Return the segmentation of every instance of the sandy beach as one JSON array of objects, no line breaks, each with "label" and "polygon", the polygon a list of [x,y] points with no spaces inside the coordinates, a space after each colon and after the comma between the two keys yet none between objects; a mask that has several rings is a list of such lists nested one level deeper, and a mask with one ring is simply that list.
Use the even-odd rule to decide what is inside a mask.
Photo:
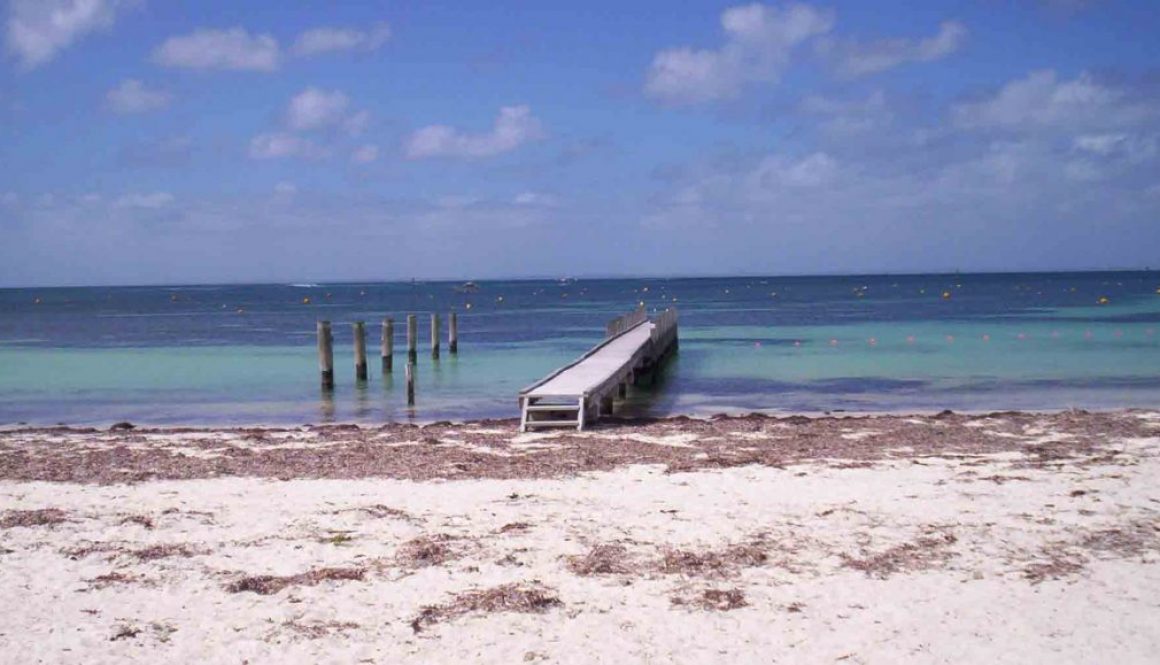
[{"label": "sandy beach", "polygon": [[1148,663],[1160,647],[1160,412],[1122,411],[850,418],[757,417],[612,423],[589,432],[517,434],[511,421],[416,426],[145,430],[13,429],[0,433],[0,650],[11,663],[198,662],[829,662]]}]

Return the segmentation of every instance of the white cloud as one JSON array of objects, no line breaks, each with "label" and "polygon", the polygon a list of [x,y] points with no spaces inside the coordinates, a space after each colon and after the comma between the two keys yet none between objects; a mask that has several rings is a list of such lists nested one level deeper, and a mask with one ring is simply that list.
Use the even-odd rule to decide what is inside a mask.
[{"label": "white cloud", "polygon": [[514,197],[513,203],[519,206],[527,206],[554,207],[558,205],[558,200],[554,195],[538,192],[529,191],[521,193]]},{"label": "white cloud", "polygon": [[376,161],[379,156],[379,149],[377,145],[371,144],[365,144],[354,151],[351,156],[351,160],[358,164],[367,164]]},{"label": "white cloud", "polygon": [[175,197],[171,194],[167,192],[144,193],[126,194],[116,199],[113,204],[115,207],[122,208],[157,209],[171,205],[175,201]]},{"label": "white cloud", "polygon": [[324,151],[311,141],[295,134],[283,132],[268,132],[254,137],[251,141],[249,147],[249,156],[256,159],[274,159],[297,156],[306,157],[319,157],[324,155]]},{"label": "white cloud", "polygon": [[819,9],[803,4],[791,4],[780,8],[757,4],[728,8],[720,16],[726,42],[718,49],[697,50],[689,47],[666,49],[656,54],[646,75],[644,94],[663,102],[673,104],[696,104],[735,97],[746,84],[758,82],[776,82],[787,65],[794,49],[811,38],[826,33],[832,29],[834,22],[833,12]]},{"label": "white cloud", "polygon": [[390,26],[385,23],[380,23],[369,30],[361,30],[350,28],[321,27],[308,30],[300,34],[293,47],[293,51],[296,55],[306,57],[330,52],[359,50],[364,51],[373,51],[388,41],[391,35]]},{"label": "white cloud", "polygon": [[938,32],[933,36],[917,40],[901,38],[881,40],[867,43],[841,42],[823,44],[821,50],[835,55],[838,72],[846,77],[857,77],[884,71],[906,63],[934,61],[945,57],[957,51],[966,41],[968,30],[964,25],[956,21],[946,21],[940,24]]},{"label": "white cloud", "polygon": [[287,197],[292,196],[298,192],[298,187],[291,182],[281,181],[274,186],[274,191],[276,195]]},{"label": "white cloud", "polygon": [[307,88],[292,98],[287,109],[286,120],[288,127],[296,131],[311,130],[338,124],[345,119],[349,103],[347,96],[338,90],[327,91],[316,88]]},{"label": "white cloud", "polygon": [[421,128],[410,135],[405,143],[405,155],[411,159],[442,157],[476,158],[492,156],[512,151],[528,142],[542,138],[544,134],[540,121],[533,116],[528,106],[502,107],[491,131],[483,133],[471,134],[446,125],[433,125]]},{"label": "white cloud", "polygon": [[1133,100],[1127,90],[1102,83],[1086,72],[1071,80],[1060,80],[1053,70],[1034,71],[1026,77],[1007,83],[992,97],[975,102],[961,103],[951,109],[954,124],[963,128],[1002,128],[1011,129],[1099,127],[1110,128],[1134,125],[1156,117],[1160,109],[1155,103]]},{"label": "white cloud", "polygon": [[168,93],[158,90],[149,89],[138,79],[127,79],[106,93],[106,104],[112,111],[124,114],[141,113],[164,108],[170,103],[171,97]]},{"label": "white cloud", "polygon": [[836,136],[848,136],[881,130],[893,122],[894,114],[883,91],[877,89],[864,99],[843,100],[816,95],[808,95],[799,103],[799,110],[805,115],[820,119],[819,128],[828,134]]},{"label": "white cloud", "polygon": [[270,72],[278,69],[280,58],[280,47],[272,36],[264,34],[252,35],[240,27],[220,30],[201,29],[187,35],[170,38],[153,51],[153,60],[162,66],[196,69],[212,69],[258,71]]},{"label": "white cloud", "polygon": [[49,62],[61,51],[88,33],[109,29],[115,21],[117,13],[138,4],[137,0],[10,0],[6,27],[6,47],[24,69],[31,69]]}]

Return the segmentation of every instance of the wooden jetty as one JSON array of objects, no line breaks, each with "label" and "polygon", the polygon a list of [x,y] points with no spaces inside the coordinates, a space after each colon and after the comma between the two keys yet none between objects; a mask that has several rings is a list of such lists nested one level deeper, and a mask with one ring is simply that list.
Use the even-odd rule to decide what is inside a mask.
[{"label": "wooden jetty", "polygon": [[642,308],[607,323],[605,340],[573,362],[559,369],[520,392],[521,431],[543,427],[574,427],[579,431],[600,417],[612,412],[614,395],[624,398],[629,383],[634,383],[640,374],[653,371],[678,345],[676,308],[664,311],[651,322]]}]

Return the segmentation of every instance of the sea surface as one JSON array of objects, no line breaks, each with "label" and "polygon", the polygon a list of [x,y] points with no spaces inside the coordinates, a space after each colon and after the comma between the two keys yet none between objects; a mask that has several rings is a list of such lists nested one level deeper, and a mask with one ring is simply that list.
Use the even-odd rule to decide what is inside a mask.
[{"label": "sea surface", "polygon": [[[464,293],[457,282],[423,282],[0,289],[0,424],[107,424],[118,421],[154,424],[280,424],[447,420],[517,416],[517,391],[600,342],[605,321],[642,303],[650,312],[676,306],[680,313],[680,350],[653,387],[633,390],[621,412],[634,415],[707,414],[722,412],[851,412],[1160,407],[1160,272],[1091,272],[1043,274],[980,274],[507,281],[482,281],[477,292]],[[459,313],[460,353],[433,361],[429,353],[429,314],[439,314]],[[320,391],[315,331],[318,318],[333,321],[337,388],[331,395]],[[417,407],[404,405],[405,314],[418,313],[421,347],[417,369]],[[351,322],[367,321],[371,379],[363,386],[354,381]],[[380,321],[388,315],[395,319],[396,373],[383,376],[378,361]]]}]

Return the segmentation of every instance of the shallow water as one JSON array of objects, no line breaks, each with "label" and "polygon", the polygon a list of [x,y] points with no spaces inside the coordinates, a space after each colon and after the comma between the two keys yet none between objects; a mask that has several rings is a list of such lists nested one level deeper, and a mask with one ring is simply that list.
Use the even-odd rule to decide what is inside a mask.
[{"label": "shallow water", "polygon": [[[463,294],[446,282],[417,283],[24,289],[0,289],[0,423],[81,424],[117,422],[221,424],[453,419],[516,416],[516,392],[599,341],[606,320],[642,302],[649,310],[679,307],[681,350],[653,388],[642,387],[631,394],[624,412],[636,414],[709,413],[724,411],[876,411],[1157,407],[1160,403],[1160,272],[1095,273],[545,281],[482,281],[479,293]],[[378,370],[378,323],[385,315],[396,318],[396,364],[401,368],[406,312],[421,314],[416,409],[405,407],[401,371],[384,377]],[[446,312],[459,312],[461,354],[432,362],[428,353],[429,311]],[[318,390],[315,320],[334,321],[338,389],[329,397]],[[350,322],[367,320],[371,378],[364,387],[354,384]]]}]

